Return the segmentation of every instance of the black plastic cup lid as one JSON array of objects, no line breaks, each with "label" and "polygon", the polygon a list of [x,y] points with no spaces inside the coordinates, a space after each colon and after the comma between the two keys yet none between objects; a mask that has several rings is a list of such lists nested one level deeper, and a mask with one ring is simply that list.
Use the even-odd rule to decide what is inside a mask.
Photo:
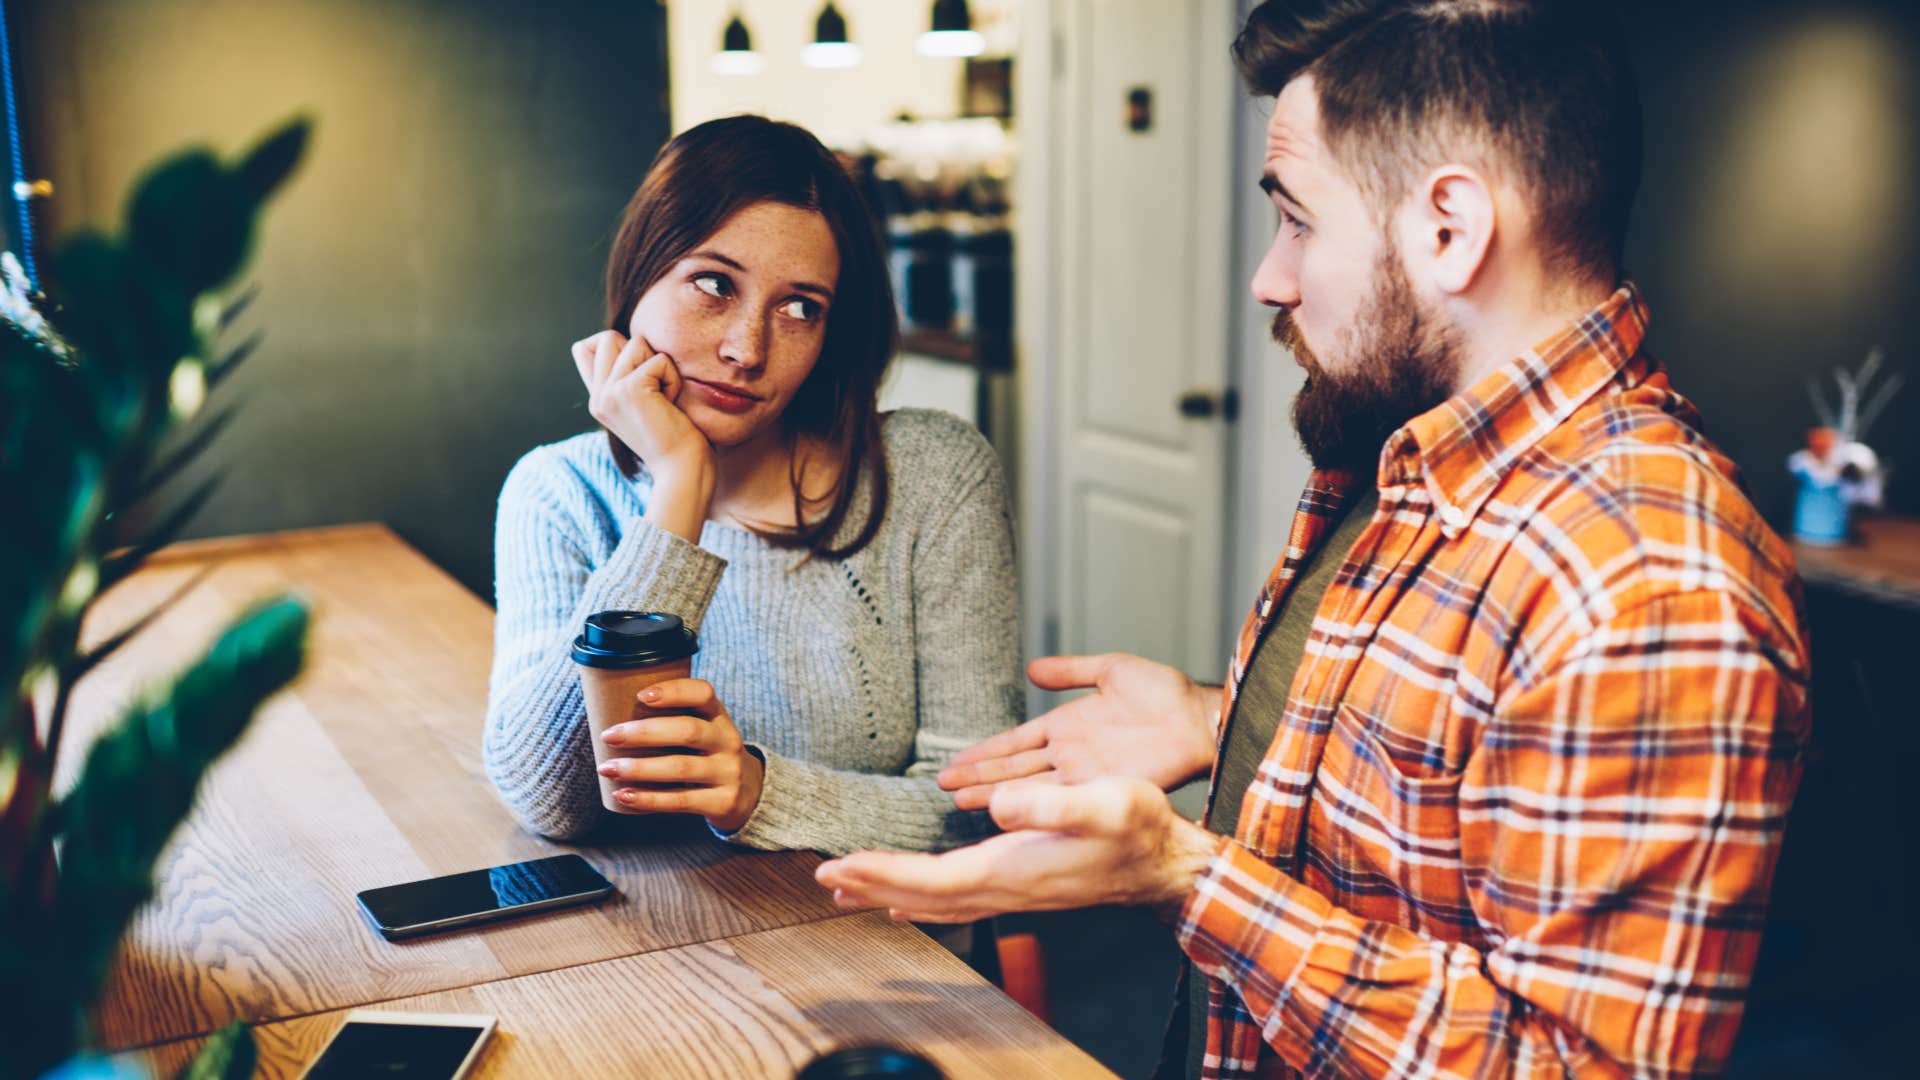
[{"label": "black plastic cup lid", "polygon": [[588,616],[582,633],[574,640],[571,654],[574,662],[583,666],[606,669],[634,669],[686,659],[698,653],[697,635],[685,628],[679,616],[666,613],[627,611],[603,611]]},{"label": "black plastic cup lid", "polygon": [[884,1046],[858,1046],[839,1049],[817,1058],[798,1073],[794,1080],[857,1080],[861,1078],[900,1078],[904,1080],[945,1080],[945,1075],[932,1062],[921,1056],[900,1048]]}]

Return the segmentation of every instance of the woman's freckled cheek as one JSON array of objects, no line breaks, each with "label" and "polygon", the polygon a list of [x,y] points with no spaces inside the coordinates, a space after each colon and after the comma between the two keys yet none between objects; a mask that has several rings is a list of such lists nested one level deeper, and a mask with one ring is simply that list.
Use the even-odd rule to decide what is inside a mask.
[{"label": "woman's freckled cheek", "polygon": [[663,352],[683,362],[702,353],[715,351],[720,334],[720,320],[695,305],[643,305],[636,312],[632,328],[633,335],[643,338],[656,352]]}]

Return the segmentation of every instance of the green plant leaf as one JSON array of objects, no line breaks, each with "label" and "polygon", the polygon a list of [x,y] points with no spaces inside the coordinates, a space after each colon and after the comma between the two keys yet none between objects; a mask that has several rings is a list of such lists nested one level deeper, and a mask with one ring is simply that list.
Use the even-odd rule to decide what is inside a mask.
[{"label": "green plant leaf", "polygon": [[152,169],[137,185],[127,208],[127,234],[131,250],[148,266],[175,279],[189,296],[214,289],[232,277],[247,255],[256,203],[236,174],[223,166],[209,149],[199,148],[178,154]]},{"label": "green plant leaf", "polygon": [[248,1080],[252,1075],[256,1064],[257,1050],[250,1026],[244,1021],[235,1021],[211,1036],[194,1057],[177,1075],[176,1080]]},{"label": "green plant leaf", "polygon": [[151,896],[153,866],[169,837],[190,811],[206,769],[239,738],[260,703],[295,677],[302,663],[308,616],[303,603],[285,596],[250,609],[222,634],[205,656],[165,689],[133,706],[117,726],[93,743],[73,791],[59,804],[64,842],[53,910],[57,929],[42,977],[56,985],[70,979],[71,1001],[92,1001],[131,915]]},{"label": "green plant leaf", "polygon": [[216,387],[232,374],[260,345],[264,339],[264,333],[257,333],[228,353],[209,369],[207,377],[209,389]]},{"label": "green plant leaf", "polygon": [[169,452],[163,460],[149,470],[125,500],[124,505],[133,506],[152,496],[188,467],[236,417],[242,402],[236,402],[226,406],[217,413],[197,423],[192,435],[183,443]]},{"label": "green plant leaf", "polygon": [[[46,265],[46,320],[71,347],[64,358],[13,332],[0,330],[0,491],[5,492],[7,528],[0,529],[0,779],[19,799],[4,798],[7,849],[29,853],[0,877],[0,1078],[37,1075],[87,1046],[89,1008],[132,912],[151,894],[154,860],[191,805],[206,767],[240,735],[258,703],[297,672],[305,636],[306,611],[291,601],[268,605],[236,623],[207,654],[163,691],[142,700],[89,749],[79,782],[62,802],[44,799],[59,747],[40,747],[22,686],[45,670],[57,675],[56,703],[69,700],[75,679],[150,624],[151,614],[89,655],[78,655],[78,627],[91,598],[138,567],[154,549],[172,540],[212,493],[217,477],[194,490],[134,546],[101,564],[124,512],[177,476],[233,417],[230,407],[159,457],[175,420],[172,383],[182,361],[211,361],[215,323],[231,327],[258,292],[247,290],[211,320],[210,294],[237,276],[253,241],[262,201],[282,186],[304,153],[311,127],[304,119],[282,127],[232,162],[197,148],[169,157],[147,172],[128,198],[122,235],[82,229],[55,247]],[[208,370],[209,386],[227,376],[258,344],[257,336]],[[58,840],[62,856],[57,875],[48,857]]]},{"label": "green plant leaf", "polygon": [[85,654],[76,658],[68,677],[70,682],[75,682],[113,654],[196,587],[216,568],[216,564],[204,566],[146,613],[126,628]]},{"label": "green plant leaf", "polygon": [[[136,297],[136,268],[126,249],[111,237],[94,230],[81,230],[64,241],[55,252],[48,287],[56,293],[65,314],[59,329],[84,359],[78,370],[97,403],[97,415],[113,416],[137,395],[138,386],[131,377],[139,373],[143,348],[139,324],[125,316],[141,302]],[[102,424],[103,431],[117,431],[117,426]]]},{"label": "green plant leaf", "polygon": [[220,315],[219,328],[223,331],[231,327],[236,320],[250,307],[260,294],[260,288],[257,284],[250,286],[236,298],[227,303],[223,308]]},{"label": "green plant leaf", "polygon": [[300,115],[265,138],[250,151],[239,165],[237,171],[242,188],[256,202],[263,202],[287,179],[303,155],[312,130],[312,120]]},{"label": "green plant leaf", "polygon": [[218,473],[203,482],[178,504],[136,544],[101,561],[97,594],[103,593],[138,569],[152,554],[175,540],[211,497],[224,478],[224,473]]}]

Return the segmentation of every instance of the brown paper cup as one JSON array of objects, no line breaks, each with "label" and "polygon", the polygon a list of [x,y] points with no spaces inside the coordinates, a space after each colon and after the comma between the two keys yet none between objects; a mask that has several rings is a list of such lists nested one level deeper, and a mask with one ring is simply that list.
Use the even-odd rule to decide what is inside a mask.
[{"label": "brown paper cup", "polygon": [[[638,693],[648,686],[665,681],[691,677],[691,660],[687,658],[638,669],[612,670],[583,666],[579,667],[587,716],[587,726],[596,766],[614,758],[642,758],[673,752],[650,748],[624,748],[608,746],[601,737],[607,728],[633,720],[670,714],[643,706],[638,700]],[[644,814],[650,812],[627,807],[613,797],[620,788],[641,786],[616,781],[605,776],[597,776],[603,806],[611,812],[627,814]]]}]

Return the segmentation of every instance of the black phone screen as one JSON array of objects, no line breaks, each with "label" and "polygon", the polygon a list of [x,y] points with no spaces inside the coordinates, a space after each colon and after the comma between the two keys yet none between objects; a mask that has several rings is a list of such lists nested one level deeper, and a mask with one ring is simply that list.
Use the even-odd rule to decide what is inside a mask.
[{"label": "black phone screen", "polygon": [[603,893],[611,888],[610,883],[578,855],[569,854],[362,891],[357,898],[381,929],[417,927],[571,897]]},{"label": "black phone screen", "polygon": [[482,1028],[434,1025],[352,1021],[344,1025],[306,1076],[306,1080],[363,1080],[368,1077],[401,1078],[408,1080],[451,1080],[484,1032]]}]

